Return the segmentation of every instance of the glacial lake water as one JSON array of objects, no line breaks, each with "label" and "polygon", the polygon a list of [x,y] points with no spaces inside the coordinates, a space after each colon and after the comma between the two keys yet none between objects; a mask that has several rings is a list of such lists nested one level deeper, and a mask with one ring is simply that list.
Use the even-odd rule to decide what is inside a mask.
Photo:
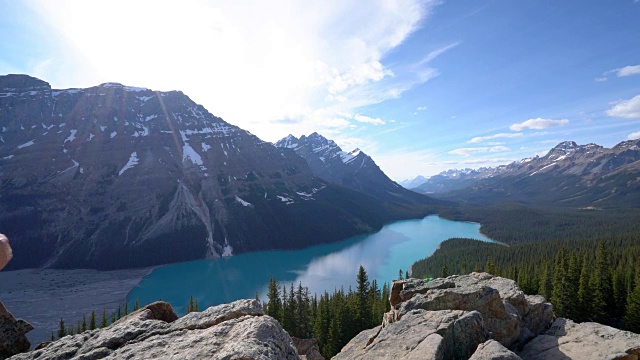
[{"label": "glacial lake water", "polygon": [[167,265],[155,269],[130,291],[127,298],[130,310],[137,298],[142,305],[161,299],[170,303],[180,316],[185,312],[191,294],[197,299],[201,310],[209,306],[245,298],[254,298],[257,291],[261,301],[266,301],[267,284],[272,276],[288,285],[301,283],[313,293],[333,292],[334,288],[355,286],[357,272],[360,265],[364,265],[370,280],[377,279],[379,285],[397,279],[399,270],[406,271],[415,261],[431,255],[443,240],[455,237],[472,238],[487,241],[493,241],[479,232],[480,225],[476,223],[451,221],[433,215],[420,219],[399,221],[386,225],[378,232],[352,237],[340,242],[315,246],[297,250],[286,250],[262,251],[209,260],[201,260]]}]

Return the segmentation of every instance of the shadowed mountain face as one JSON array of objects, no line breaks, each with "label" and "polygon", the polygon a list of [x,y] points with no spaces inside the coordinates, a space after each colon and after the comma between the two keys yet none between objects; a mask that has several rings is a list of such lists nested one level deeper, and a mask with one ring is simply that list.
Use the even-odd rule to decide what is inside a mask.
[{"label": "shadowed mountain face", "polygon": [[105,269],[142,266],[228,255],[255,250],[298,248],[324,242],[336,241],[353,235],[378,229],[387,221],[425,215],[426,210],[385,204],[374,197],[329,183],[315,176],[304,159],[292,152],[280,149],[213,115],[179,91],[161,92],[109,83],[86,89],[53,90],[46,82],[24,75],[0,76],[0,229],[11,238],[15,257],[9,267],[13,269],[26,267],[93,268]]},{"label": "shadowed mountain face", "polygon": [[298,138],[290,135],[277,142],[276,146],[280,148],[291,149],[306,160],[314,174],[326,181],[341,185],[367,194],[387,202],[418,205],[435,204],[434,200],[426,196],[407,190],[387,177],[371,158],[358,148],[348,153],[343,151],[333,140],[329,140],[317,133],[311,135]]},{"label": "shadowed mountain face", "polygon": [[548,152],[545,156],[530,158],[493,168],[484,168],[476,170],[448,171],[432,177],[414,190],[425,193],[450,192],[446,195],[470,202],[490,202],[498,200],[511,200],[534,204],[578,206],[626,206],[637,207],[640,202],[640,139],[622,142],[609,149],[596,144],[578,145],[573,141],[562,142]]}]

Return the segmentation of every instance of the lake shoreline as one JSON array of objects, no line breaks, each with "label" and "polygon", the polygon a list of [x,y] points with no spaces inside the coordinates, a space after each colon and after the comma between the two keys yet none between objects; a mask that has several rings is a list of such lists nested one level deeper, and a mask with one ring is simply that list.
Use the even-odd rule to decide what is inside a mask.
[{"label": "lake shoreline", "polygon": [[99,319],[104,308],[109,313],[125,302],[129,291],[137,286],[144,277],[150,274],[155,267],[146,268],[104,271],[84,269],[65,270],[53,269],[25,269],[0,272],[0,300],[15,317],[30,322],[35,328],[26,335],[33,347],[44,341],[50,340],[51,332],[58,330],[60,318],[64,318],[66,326],[76,326],[77,321],[82,319],[83,315],[89,316],[91,311],[95,311]]}]

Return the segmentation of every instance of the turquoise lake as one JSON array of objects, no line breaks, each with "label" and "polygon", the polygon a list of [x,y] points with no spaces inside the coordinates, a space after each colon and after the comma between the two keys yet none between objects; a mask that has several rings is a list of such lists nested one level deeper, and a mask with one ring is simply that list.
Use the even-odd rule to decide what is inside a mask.
[{"label": "turquoise lake", "polygon": [[399,270],[406,271],[415,261],[431,255],[443,240],[455,237],[471,238],[487,241],[493,241],[479,233],[480,224],[474,223],[450,221],[434,215],[420,219],[399,221],[386,225],[378,232],[357,236],[335,243],[320,245],[298,250],[281,250],[254,252],[211,260],[203,260],[167,265],[155,269],[130,292],[127,299],[131,309],[136,299],[145,304],[161,299],[170,303],[179,315],[184,313],[191,294],[197,299],[201,309],[209,306],[245,298],[254,298],[257,291],[262,301],[266,301],[266,287],[271,277],[287,284],[300,282],[314,293],[332,292],[334,288],[355,286],[357,272],[360,265],[364,265],[370,280],[377,279],[379,285],[397,279]]}]

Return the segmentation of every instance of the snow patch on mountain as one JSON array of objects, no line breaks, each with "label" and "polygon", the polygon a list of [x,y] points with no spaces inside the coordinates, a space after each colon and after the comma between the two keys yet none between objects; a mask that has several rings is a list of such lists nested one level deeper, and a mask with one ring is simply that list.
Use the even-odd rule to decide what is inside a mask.
[{"label": "snow patch on mountain", "polygon": [[250,203],[242,199],[236,195],[235,196],[235,200],[243,206],[246,207],[253,207],[253,204]]},{"label": "snow patch on mountain", "polygon": [[21,149],[34,145],[34,140],[36,139],[29,141],[18,146],[17,149]]},{"label": "snow patch on mountain", "polygon": [[137,152],[134,151],[130,156],[130,157],[127,163],[119,172],[118,176],[120,176],[127,170],[134,167],[134,166],[138,164],[138,161]]},{"label": "snow patch on mountain", "polygon": [[77,131],[76,129],[72,129],[70,130],[70,134],[64,141],[64,143],[71,142],[75,140]]}]

